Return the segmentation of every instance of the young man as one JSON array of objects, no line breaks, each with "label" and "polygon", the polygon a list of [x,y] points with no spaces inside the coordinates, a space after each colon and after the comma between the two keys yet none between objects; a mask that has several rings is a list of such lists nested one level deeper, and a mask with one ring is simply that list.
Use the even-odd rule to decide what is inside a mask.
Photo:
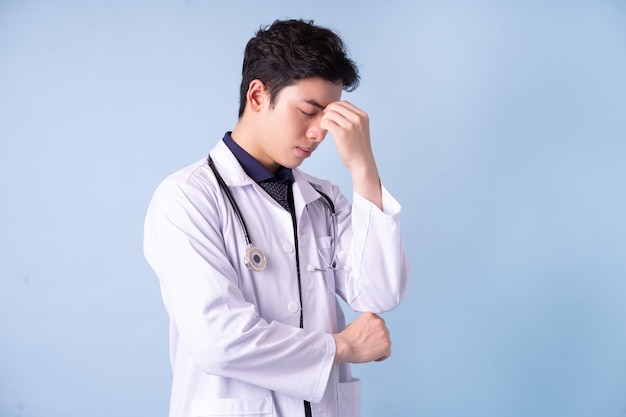
[{"label": "young man", "polygon": [[[239,121],[210,152],[210,156],[168,177],[159,185],[150,204],[145,223],[145,256],[160,280],[164,303],[170,317],[170,342],[173,377],[170,416],[304,416],[349,417],[360,416],[360,382],[352,377],[349,364],[385,360],[390,354],[391,341],[384,321],[376,314],[395,308],[404,296],[409,283],[408,265],[399,230],[400,206],[381,185],[370,142],[368,114],[341,98],[342,90],[355,88],[359,80],[356,65],[346,56],[341,39],[331,31],[300,20],[278,21],[258,32],[247,44],[244,60]],[[314,152],[329,131],[342,160],[351,173],[354,191],[352,207],[336,186],[298,170],[299,165]],[[362,315],[347,327],[336,294]]]}]

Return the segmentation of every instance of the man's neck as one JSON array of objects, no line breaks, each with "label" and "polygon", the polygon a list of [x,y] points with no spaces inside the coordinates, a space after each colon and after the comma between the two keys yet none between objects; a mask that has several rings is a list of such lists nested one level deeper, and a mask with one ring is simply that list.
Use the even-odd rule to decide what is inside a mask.
[{"label": "man's neck", "polygon": [[267,160],[260,146],[263,140],[262,132],[261,129],[257,129],[252,121],[248,120],[244,115],[239,120],[231,132],[231,137],[233,141],[274,174],[277,172],[280,167],[279,165],[272,161]]}]

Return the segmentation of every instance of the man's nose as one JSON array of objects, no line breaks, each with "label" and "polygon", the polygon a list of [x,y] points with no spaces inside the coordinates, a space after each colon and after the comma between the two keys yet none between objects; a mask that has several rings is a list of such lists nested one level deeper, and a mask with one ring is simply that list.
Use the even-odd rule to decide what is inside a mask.
[{"label": "man's nose", "polygon": [[317,122],[309,127],[307,134],[308,138],[316,142],[320,142],[323,141],[326,135],[327,131],[321,128],[319,122]]}]

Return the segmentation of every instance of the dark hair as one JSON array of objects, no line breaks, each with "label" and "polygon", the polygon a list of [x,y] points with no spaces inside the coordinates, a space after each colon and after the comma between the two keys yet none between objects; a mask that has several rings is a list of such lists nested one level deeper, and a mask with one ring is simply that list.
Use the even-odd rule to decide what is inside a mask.
[{"label": "dark hair", "polygon": [[359,81],[358,69],[353,61],[348,58],[343,42],[337,34],[330,30],[313,24],[313,21],[293,20],[276,20],[273,24],[260,29],[246,45],[242,70],[242,80],[240,88],[240,97],[239,118],[243,115],[246,103],[246,97],[250,82],[257,78],[263,82],[270,91],[270,103],[274,103],[277,94],[284,88],[306,78],[319,77],[331,82],[342,82],[344,91],[352,91],[357,88]]}]

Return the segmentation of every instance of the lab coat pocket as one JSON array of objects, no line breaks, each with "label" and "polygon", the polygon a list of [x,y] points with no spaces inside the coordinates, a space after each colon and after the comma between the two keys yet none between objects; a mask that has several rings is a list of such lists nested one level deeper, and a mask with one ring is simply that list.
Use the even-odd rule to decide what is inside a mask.
[{"label": "lab coat pocket", "polygon": [[331,257],[332,242],[332,236],[323,236],[316,239],[317,248],[319,252],[318,253],[322,268],[327,267],[326,263],[329,263],[333,261],[330,257]]},{"label": "lab coat pocket", "polygon": [[332,257],[332,238],[329,236],[323,236],[316,239],[317,249],[317,265],[314,267],[321,269],[323,275],[325,279],[325,286],[328,292],[334,296],[335,291],[334,278],[334,273],[329,267],[334,260]]},{"label": "lab coat pocket", "polygon": [[338,416],[343,417],[361,417],[361,381],[358,379],[354,379],[348,382],[340,382],[338,385],[338,390],[337,394],[338,398]]},{"label": "lab coat pocket", "polygon": [[235,416],[256,417],[264,417],[271,416],[273,411],[273,402],[271,397],[257,399],[222,398],[198,400],[192,403],[191,412],[192,417],[231,417]]},{"label": "lab coat pocket", "polygon": [[332,237],[328,236],[323,236],[316,239],[317,247],[317,259],[318,265],[315,266],[322,270],[327,272],[330,267],[335,260],[332,259],[333,253],[332,249],[333,241]]}]

